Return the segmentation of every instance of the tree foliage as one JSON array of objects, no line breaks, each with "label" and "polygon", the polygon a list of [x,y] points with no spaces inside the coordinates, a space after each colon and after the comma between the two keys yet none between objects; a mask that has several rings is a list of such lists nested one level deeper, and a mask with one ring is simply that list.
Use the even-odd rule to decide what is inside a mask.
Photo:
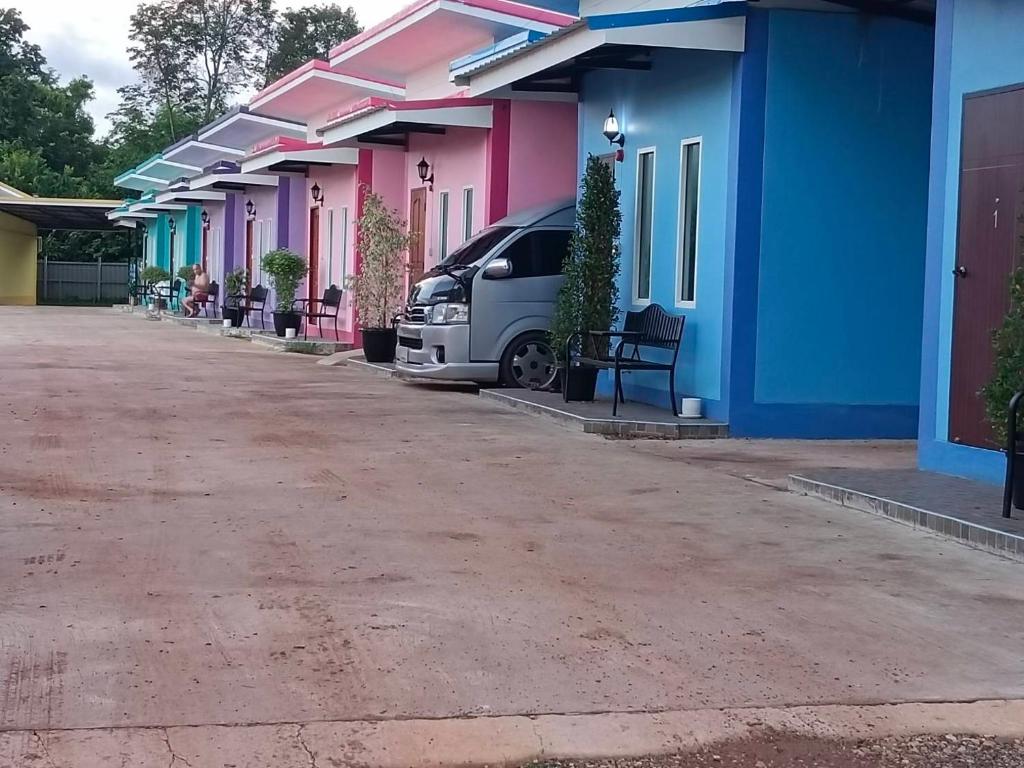
[{"label": "tree foliage", "polygon": [[[1010,277],[1010,309],[1001,327],[993,333],[993,341],[995,352],[995,362],[992,378],[980,393],[985,402],[987,418],[1000,445],[1006,444],[1007,432],[1008,405],[1015,393],[1024,390],[1024,267],[1018,267]],[[1020,241],[1024,253],[1024,236]]]},{"label": "tree foliage", "polygon": [[353,7],[344,8],[336,4],[320,6],[304,7],[285,11],[279,15],[273,29],[272,40],[268,50],[265,70],[264,85],[271,83],[313,59],[325,60],[334,46],[359,34],[362,30]]},{"label": "tree foliage", "polygon": [[275,293],[275,311],[281,313],[291,311],[294,305],[295,293],[300,283],[305,277],[308,271],[307,263],[304,258],[288,249],[279,249],[268,252],[262,257],[261,264],[263,272],[269,275],[270,281]]},{"label": "tree foliage", "polygon": [[359,321],[365,329],[382,329],[390,327],[392,319],[401,305],[404,274],[407,270],[404,256],[411,241],[406,226],[396,211],[388,209],[381,197],[377,193],[366,192],[363,214],[357,221],[358,242],[362,258],[361,273],[348,278],[347,285],[354,290]]},{"label": "tree foliage", "polygon": [[[564,357],[567,343],[572,334],[611,329],[618,317],[618,279],[620,268],[620,249],[619,242],[621,227],[620,193],[615,187],[613,171],[605,161],[590,154],[582,181],[576,227],[565,266],[565,280],[559,293],[551,329],[552,346],[559,359]],[[588,348],[583,351],[587,356],[594,356],[602,350]]]}]

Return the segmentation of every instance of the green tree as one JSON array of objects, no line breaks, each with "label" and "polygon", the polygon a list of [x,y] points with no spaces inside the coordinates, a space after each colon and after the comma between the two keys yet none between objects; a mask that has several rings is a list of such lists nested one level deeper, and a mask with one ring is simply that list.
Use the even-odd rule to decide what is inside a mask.
[{"label": "green tree", "polygon": [[[1010,309],[1001,327],[994,332],[993,341],[995,352],[995,362],[992,378],[980,393],[985,402],[987,418],[1000,445],[1006,444],[1008,408],[1011,399],[1015,393],[1024,389],[1024,267],[1019,267],[1010,277]],[[1019,240],[1024,253],[1024,236]]]},{"label": "green tree", "polygon": [[343,8],[336,4],[299,8],[282,12],[274,26],[267,57],[264,85],[269,84],[313,59],[325,60],[334,46],[359,34],[362,28],[352,7]]}]

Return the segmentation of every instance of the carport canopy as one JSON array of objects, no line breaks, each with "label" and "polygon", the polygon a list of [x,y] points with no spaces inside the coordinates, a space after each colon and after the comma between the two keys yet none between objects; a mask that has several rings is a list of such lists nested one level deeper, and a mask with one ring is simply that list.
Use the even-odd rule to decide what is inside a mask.
[{"label": "carport canopy", "polygon": [[107,214],[122,205],[122,201],[57,198],[39,198],[35,197],[13,198],[0,197],[0,211],[36,225],[39,230],[111,231],[115,228],[114,222],[109,219]]}]

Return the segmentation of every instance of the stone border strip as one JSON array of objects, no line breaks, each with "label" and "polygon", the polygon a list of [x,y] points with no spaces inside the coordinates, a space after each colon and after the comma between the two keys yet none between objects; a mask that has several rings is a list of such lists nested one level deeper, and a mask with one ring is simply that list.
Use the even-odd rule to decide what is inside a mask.
[{"label": "stone border strip", "polygon": [[679,423],[636,421],[617,419],[593,419],[541,404],[522,400],[498,390],[480,389],[480,397],[507,407],[548,418],[563,424],[578,428],[585,433],[626,438],[655,438],[676,440],[693,439],[716,439],[728,437],[728,425],[711,422],[689,424]]},{"label": "stone border strip", "polygon": [[768,730],[794,736],[842,741],[951,734],[1013,739],[1024,737],[1024,702],[999,700],[962,703],[914,703],[860,706],[836,705],[568,715],[557,714],[364,721],[328,721],[301,723],[205,725],[49,730],[9,730],[0,732],[0,754],[12,757],[17,768],[51,768],[58,765],[130,765],[136,768],[174,765],[209,766],[229,764],[300,768],[335,765],[371,765],[380,768],[445,768],[494,765],[514,766],[541,759],[606,759],[697,751],[717,744],[760,737]]},{"label": "stone border strip", "polygon": [[797,475],[790,475],[788,481],[789,491],[826,501],[840,506],[880,516],[908,526],[929,531],[961,544],[1019,561],[1024,563],[1024,537],[996,530],[971,522],[918,508],[911,505]]}]

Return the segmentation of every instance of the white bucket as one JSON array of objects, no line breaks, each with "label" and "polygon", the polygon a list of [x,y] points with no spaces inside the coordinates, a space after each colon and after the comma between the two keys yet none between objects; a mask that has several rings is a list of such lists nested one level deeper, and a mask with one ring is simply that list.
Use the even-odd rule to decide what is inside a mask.
[{"label": "white bucket", "polygon": [[223,319],[222,323],[222,327],[225,328],[231,328],[232,324],[230,319]]},{"label": "white bucket", "polygon": [[698,419],[702,417],[702,400],[699,398],[682,398],[680,414],[682,418]]},{"label": "white bucket", "polygon": [[297,339],[297,329],[293,328],[287,328],[285,332],[285,339]]}]

